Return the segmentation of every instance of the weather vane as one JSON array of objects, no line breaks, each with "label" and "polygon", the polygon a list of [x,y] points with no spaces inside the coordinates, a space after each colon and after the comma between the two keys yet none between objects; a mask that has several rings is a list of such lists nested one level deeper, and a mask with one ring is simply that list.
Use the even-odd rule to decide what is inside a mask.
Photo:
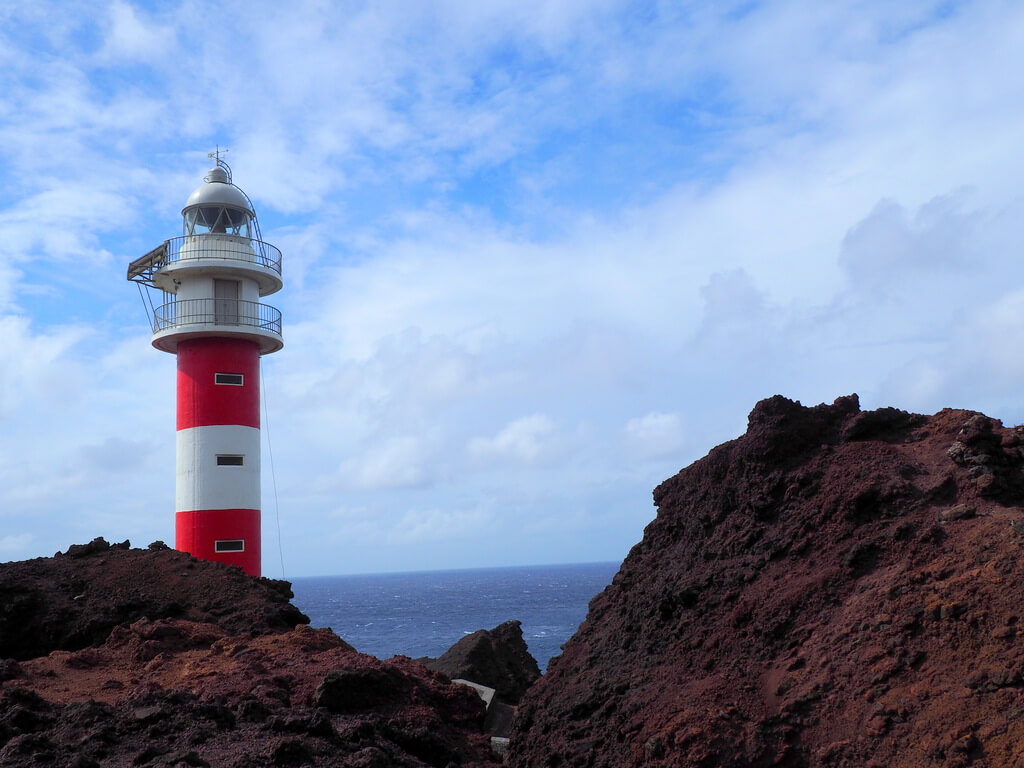
[{"label": "weather vane", "polygon": [[226,171],[228,178],[228,183],[231,183],[231,170],[229,165],[222,159],[221,154],[230,151],[226,148],[221,150],[218,143],[214,152],[208,152],[208,158],[215,159],[216,165]]}]

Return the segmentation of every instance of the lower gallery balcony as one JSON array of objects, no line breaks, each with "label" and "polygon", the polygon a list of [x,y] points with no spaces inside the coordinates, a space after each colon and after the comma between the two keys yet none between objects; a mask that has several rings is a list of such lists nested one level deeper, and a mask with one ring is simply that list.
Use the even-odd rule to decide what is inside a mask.
[{"label": "lower gallery balcony", "polygon": [[274,307],[258,302],[227,298],[178,299],[155,308],[153,316],[153,346],[166,351],[175,352],[179,341],[200,336],[250,337],[260,345],[262,355],[283,348],[281,312]]}]

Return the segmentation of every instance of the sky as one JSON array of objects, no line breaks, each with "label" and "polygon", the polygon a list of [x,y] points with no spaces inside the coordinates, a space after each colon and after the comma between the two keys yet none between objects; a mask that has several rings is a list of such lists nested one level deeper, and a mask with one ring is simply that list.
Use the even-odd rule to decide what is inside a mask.
[{"label": "sky", "polygon": [[753,404],[776,393],[812,405],[856,392],[864,409],[890,406],[927,414],[948,407],[981,410],[1009,425],[1024,422],[1024,3],[992,1],[658,2],[500,0],[399,2],[64,2],[7,0],[0,13],[0,561],[46,556],[101,535],[112,541],[173,541],[175,360],[151,347],[149,323],[135,286],[125,280],[127,263],[181,232],[181,207],[212,166],[207,154],[218,146],[256,208],[264,239],[283,251],[284,290],[264,300],[283,311],[285,349],[263,358],[263,570],[273,577],[621,560],[654,517],[651,489],[718,444],[743,434]]}]

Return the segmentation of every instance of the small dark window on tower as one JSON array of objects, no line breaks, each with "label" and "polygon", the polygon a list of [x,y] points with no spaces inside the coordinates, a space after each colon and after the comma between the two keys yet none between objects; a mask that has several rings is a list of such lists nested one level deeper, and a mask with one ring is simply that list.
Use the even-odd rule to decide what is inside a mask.
[{"label": "small dark window on tower", "polygon": [[215,553],[238,552],[244,552],[244,540],[215,540]]},{"label": "small dark window on tower", "polygon": [[228,373],[218,373],[215,374],[215,384],[224,385],[229,385],[242,386],[244,383],[244,374]]},{"label": "small dark window on tower", "polygon": [[217,455],[216,457],[218,466],[243,466],[244,462],[244,455]]}]

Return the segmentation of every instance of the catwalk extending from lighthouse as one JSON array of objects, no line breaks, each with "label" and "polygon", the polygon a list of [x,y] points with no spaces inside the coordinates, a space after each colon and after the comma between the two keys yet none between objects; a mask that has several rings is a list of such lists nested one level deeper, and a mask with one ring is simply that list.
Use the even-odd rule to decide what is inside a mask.
[{"label": "catwalk extending from lighthouse", "polygon": [[282,289],[280,251],[260,239],[255,212],[247,196],[231,182],[230,168],[218,157],[217,164],[183,207],[184,235],[168,241],[129,265],[128,278],[165,299],[158,307],[150,303],[154,347],[177,355],[176,548],[201,558],[241,566],[248,574],[259,576],[261,571],[259,357],[282,348],[280,311],[259,302],[259,298]]}]

